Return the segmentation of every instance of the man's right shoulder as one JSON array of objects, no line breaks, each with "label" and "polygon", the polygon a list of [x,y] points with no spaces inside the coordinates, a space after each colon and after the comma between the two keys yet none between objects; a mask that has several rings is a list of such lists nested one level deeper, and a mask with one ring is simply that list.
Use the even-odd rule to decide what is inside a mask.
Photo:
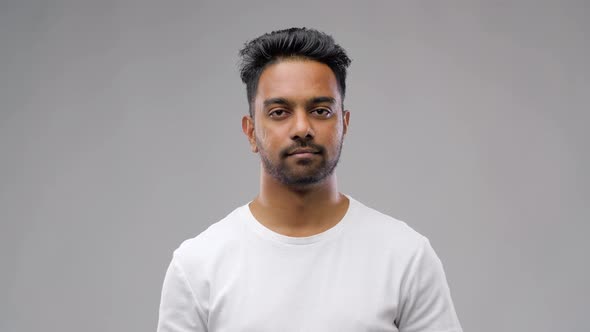
[{"label": "man's right shoulder", "polygon": [[238,248],[243,238],[244,221],[242,215],[243,205],[234,210],[222,219],[212,224],[206,229],[195,237],[183,241],[173,254],[174,259],[183,266],[190,265],[197,263],[204,264],[209,260],[219,258],[219,257]]}]

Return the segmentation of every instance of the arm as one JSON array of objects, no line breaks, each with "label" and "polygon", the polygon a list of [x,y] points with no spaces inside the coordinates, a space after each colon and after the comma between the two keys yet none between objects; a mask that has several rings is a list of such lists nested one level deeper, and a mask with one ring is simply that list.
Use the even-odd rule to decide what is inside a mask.
[{"label": "arm", "polygon": [[162,290],[159,311],[159,316],[157,332],[207,332],[207,320],[194,292],[190,285],[182,268],[174,256],[165,275]]},{"label": "arm", "polygon": [[402,299],[399,317],[395,318],[400,332],[463,332],[457,317],[442,264],[432,247],[428,239],[424,237],[422,244],[412,259],[402,285]]}]

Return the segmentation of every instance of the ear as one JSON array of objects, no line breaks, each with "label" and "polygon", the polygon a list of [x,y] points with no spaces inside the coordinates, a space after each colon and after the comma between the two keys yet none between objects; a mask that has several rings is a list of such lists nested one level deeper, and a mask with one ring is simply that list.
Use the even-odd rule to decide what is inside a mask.
[{"label": "ear", "polygon": [[343,113],[343,133],[345,136],[348,130],[349,123],[350,117],[350,111],[348,110],[344,110]]},{"label": "ear", "polygon": [[246,135],[250,145],[251,149],[252,152],[257,153],[258,149],[256,144],[256,140],[254,130],[254,121],[251,116],[245,114],[242,118],[242,129],[244,134]]}]

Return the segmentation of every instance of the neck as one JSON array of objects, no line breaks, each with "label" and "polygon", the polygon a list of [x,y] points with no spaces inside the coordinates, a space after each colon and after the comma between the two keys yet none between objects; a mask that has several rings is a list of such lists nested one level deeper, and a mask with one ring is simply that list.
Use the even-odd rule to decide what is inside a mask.
[{"label": "neck", "polygon": [[284,234],[312,234],[332,226],[338,222],[348,207],[348,199],[338,192],[336,174],[332,174],[319,183],[304,187],[290,187],[280,182],[262,170],[260,185],[260,192],[250,206],[253,213],[257,219],[268,227]]}]

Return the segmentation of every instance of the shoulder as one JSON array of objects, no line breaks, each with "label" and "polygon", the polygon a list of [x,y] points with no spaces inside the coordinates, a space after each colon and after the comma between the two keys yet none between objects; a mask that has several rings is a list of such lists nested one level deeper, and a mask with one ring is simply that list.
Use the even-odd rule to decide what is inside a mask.
[{"label": "shoulder", "polygon": [[242,233],[241,231],[243,226],[241,214],[244,206],[240,206],[234,210],[222,219],[212,224],[206,229],[195,237],[183,241],[173,253],[174,260],[178,262],[184,269],[191,269],[191,267],[198,266],[202,269],[207,267],[210,263],[226,253],[231,251],[240,245],[240,241]]},{"label": "shoulder", "polygon": [[354,206],[351,226],[353,230],[353,234],[376,243],[390,247],[398,252],[401,250],[413,252],[420,249],[428,239],[405,222],[383,213],[349,197],[351,200],[351,206]]}]

